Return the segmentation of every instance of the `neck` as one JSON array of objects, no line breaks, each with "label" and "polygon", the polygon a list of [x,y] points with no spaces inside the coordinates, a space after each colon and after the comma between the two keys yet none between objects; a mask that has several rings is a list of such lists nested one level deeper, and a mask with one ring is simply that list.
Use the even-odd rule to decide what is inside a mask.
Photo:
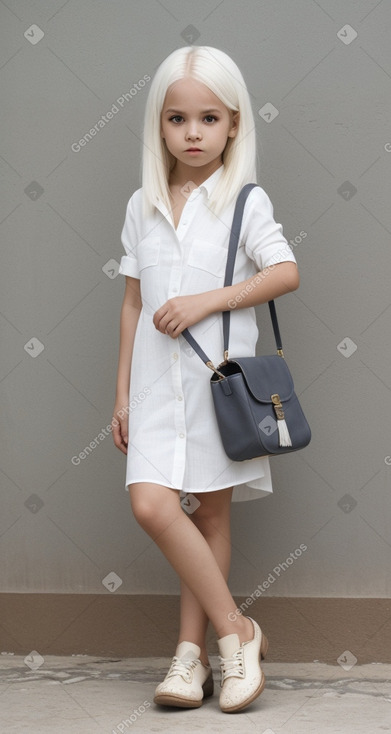
[{"label": "neck", "polygon": [[183,164],[178,160],[170,173],[169,182],[170,186],[180,187],[184,186],[187,182],[192,181],[197,186],[201,185],[206,180],[222,165],[222,161],[214,161],[207,165],[197,168]]}]

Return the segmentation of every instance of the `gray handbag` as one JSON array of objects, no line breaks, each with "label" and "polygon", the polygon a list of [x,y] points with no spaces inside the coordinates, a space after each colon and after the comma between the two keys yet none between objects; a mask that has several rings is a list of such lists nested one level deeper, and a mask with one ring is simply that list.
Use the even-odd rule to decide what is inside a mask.
[{"label": "gray handbag", "polygon": [[[283,454],[301,449],[308,445],[311,439],[311,431],[294,390],[293,380],[284,357],[274,301],[268,302],[277,349],[276,355],[228,358],[230,311],[223,312],[224,361],[216,368],[186,328],[182,334],[198,355],[213,372],[210,382],[217,420],[224,449],[229,458],[235,461],[241,461],[263,456]],[[246,184],[240,192],[235,207],[227,258],[224,287],[231,285],[244,208],[248,194],[256,184]]]}]

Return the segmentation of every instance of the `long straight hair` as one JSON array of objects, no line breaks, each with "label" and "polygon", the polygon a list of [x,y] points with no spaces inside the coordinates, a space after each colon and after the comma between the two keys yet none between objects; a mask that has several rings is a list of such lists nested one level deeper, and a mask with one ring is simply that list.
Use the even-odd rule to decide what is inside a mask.
[{"label": "long straight hair", "polygon": [[146,105],[145,113],[142,176],[144,214],[152,214],[158,198],[171,210],[170,192],[168,183],[170,172],[175,163],[175,158],[167,149],[165,141],[161,136],[161,114],[166,94],[170,85],[185,77],[190,77],[206,85],[228,109],[239,113],[238,131],[234,138],[228,138],[223,154],[224,169],[209,202],[209,208],[217,215],[236,197],[241,187],[247,182],[256,182],[256,144],[254,119],[249,96],[242,74],[233,60],[221,50],[206,46],[191,46],[178,49],[169,55],[158,68],[152,81]]}]

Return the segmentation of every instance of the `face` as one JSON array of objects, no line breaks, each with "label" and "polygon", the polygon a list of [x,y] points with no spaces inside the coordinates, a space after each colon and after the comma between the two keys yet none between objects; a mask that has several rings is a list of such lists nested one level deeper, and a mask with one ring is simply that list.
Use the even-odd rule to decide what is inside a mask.
[{"label": "face", "polygon": [[238,113],[232,113],[207,86],[191,78],[186,78],[176,82],[169,87],[164,102],[161,119],[161,134],[165,141],[167,148],[176,160],[175,171],[191,178],[191,171],[208,176],[222,164],[222,154],[229,138],[236,137],[238,121]]}]

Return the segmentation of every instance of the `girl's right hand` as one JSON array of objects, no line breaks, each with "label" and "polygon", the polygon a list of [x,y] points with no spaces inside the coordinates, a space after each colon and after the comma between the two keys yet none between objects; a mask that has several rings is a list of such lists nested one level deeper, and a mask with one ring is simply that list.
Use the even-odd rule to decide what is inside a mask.
[{"label": "girl's right hand", "polygon": [[115,446],[126,455],[127,453],[128,437],[128,433],[129,411],[127,410],[128,404],[128,396],[124,400],[116,400],[113,417],[111,422],[113,439]]}]

